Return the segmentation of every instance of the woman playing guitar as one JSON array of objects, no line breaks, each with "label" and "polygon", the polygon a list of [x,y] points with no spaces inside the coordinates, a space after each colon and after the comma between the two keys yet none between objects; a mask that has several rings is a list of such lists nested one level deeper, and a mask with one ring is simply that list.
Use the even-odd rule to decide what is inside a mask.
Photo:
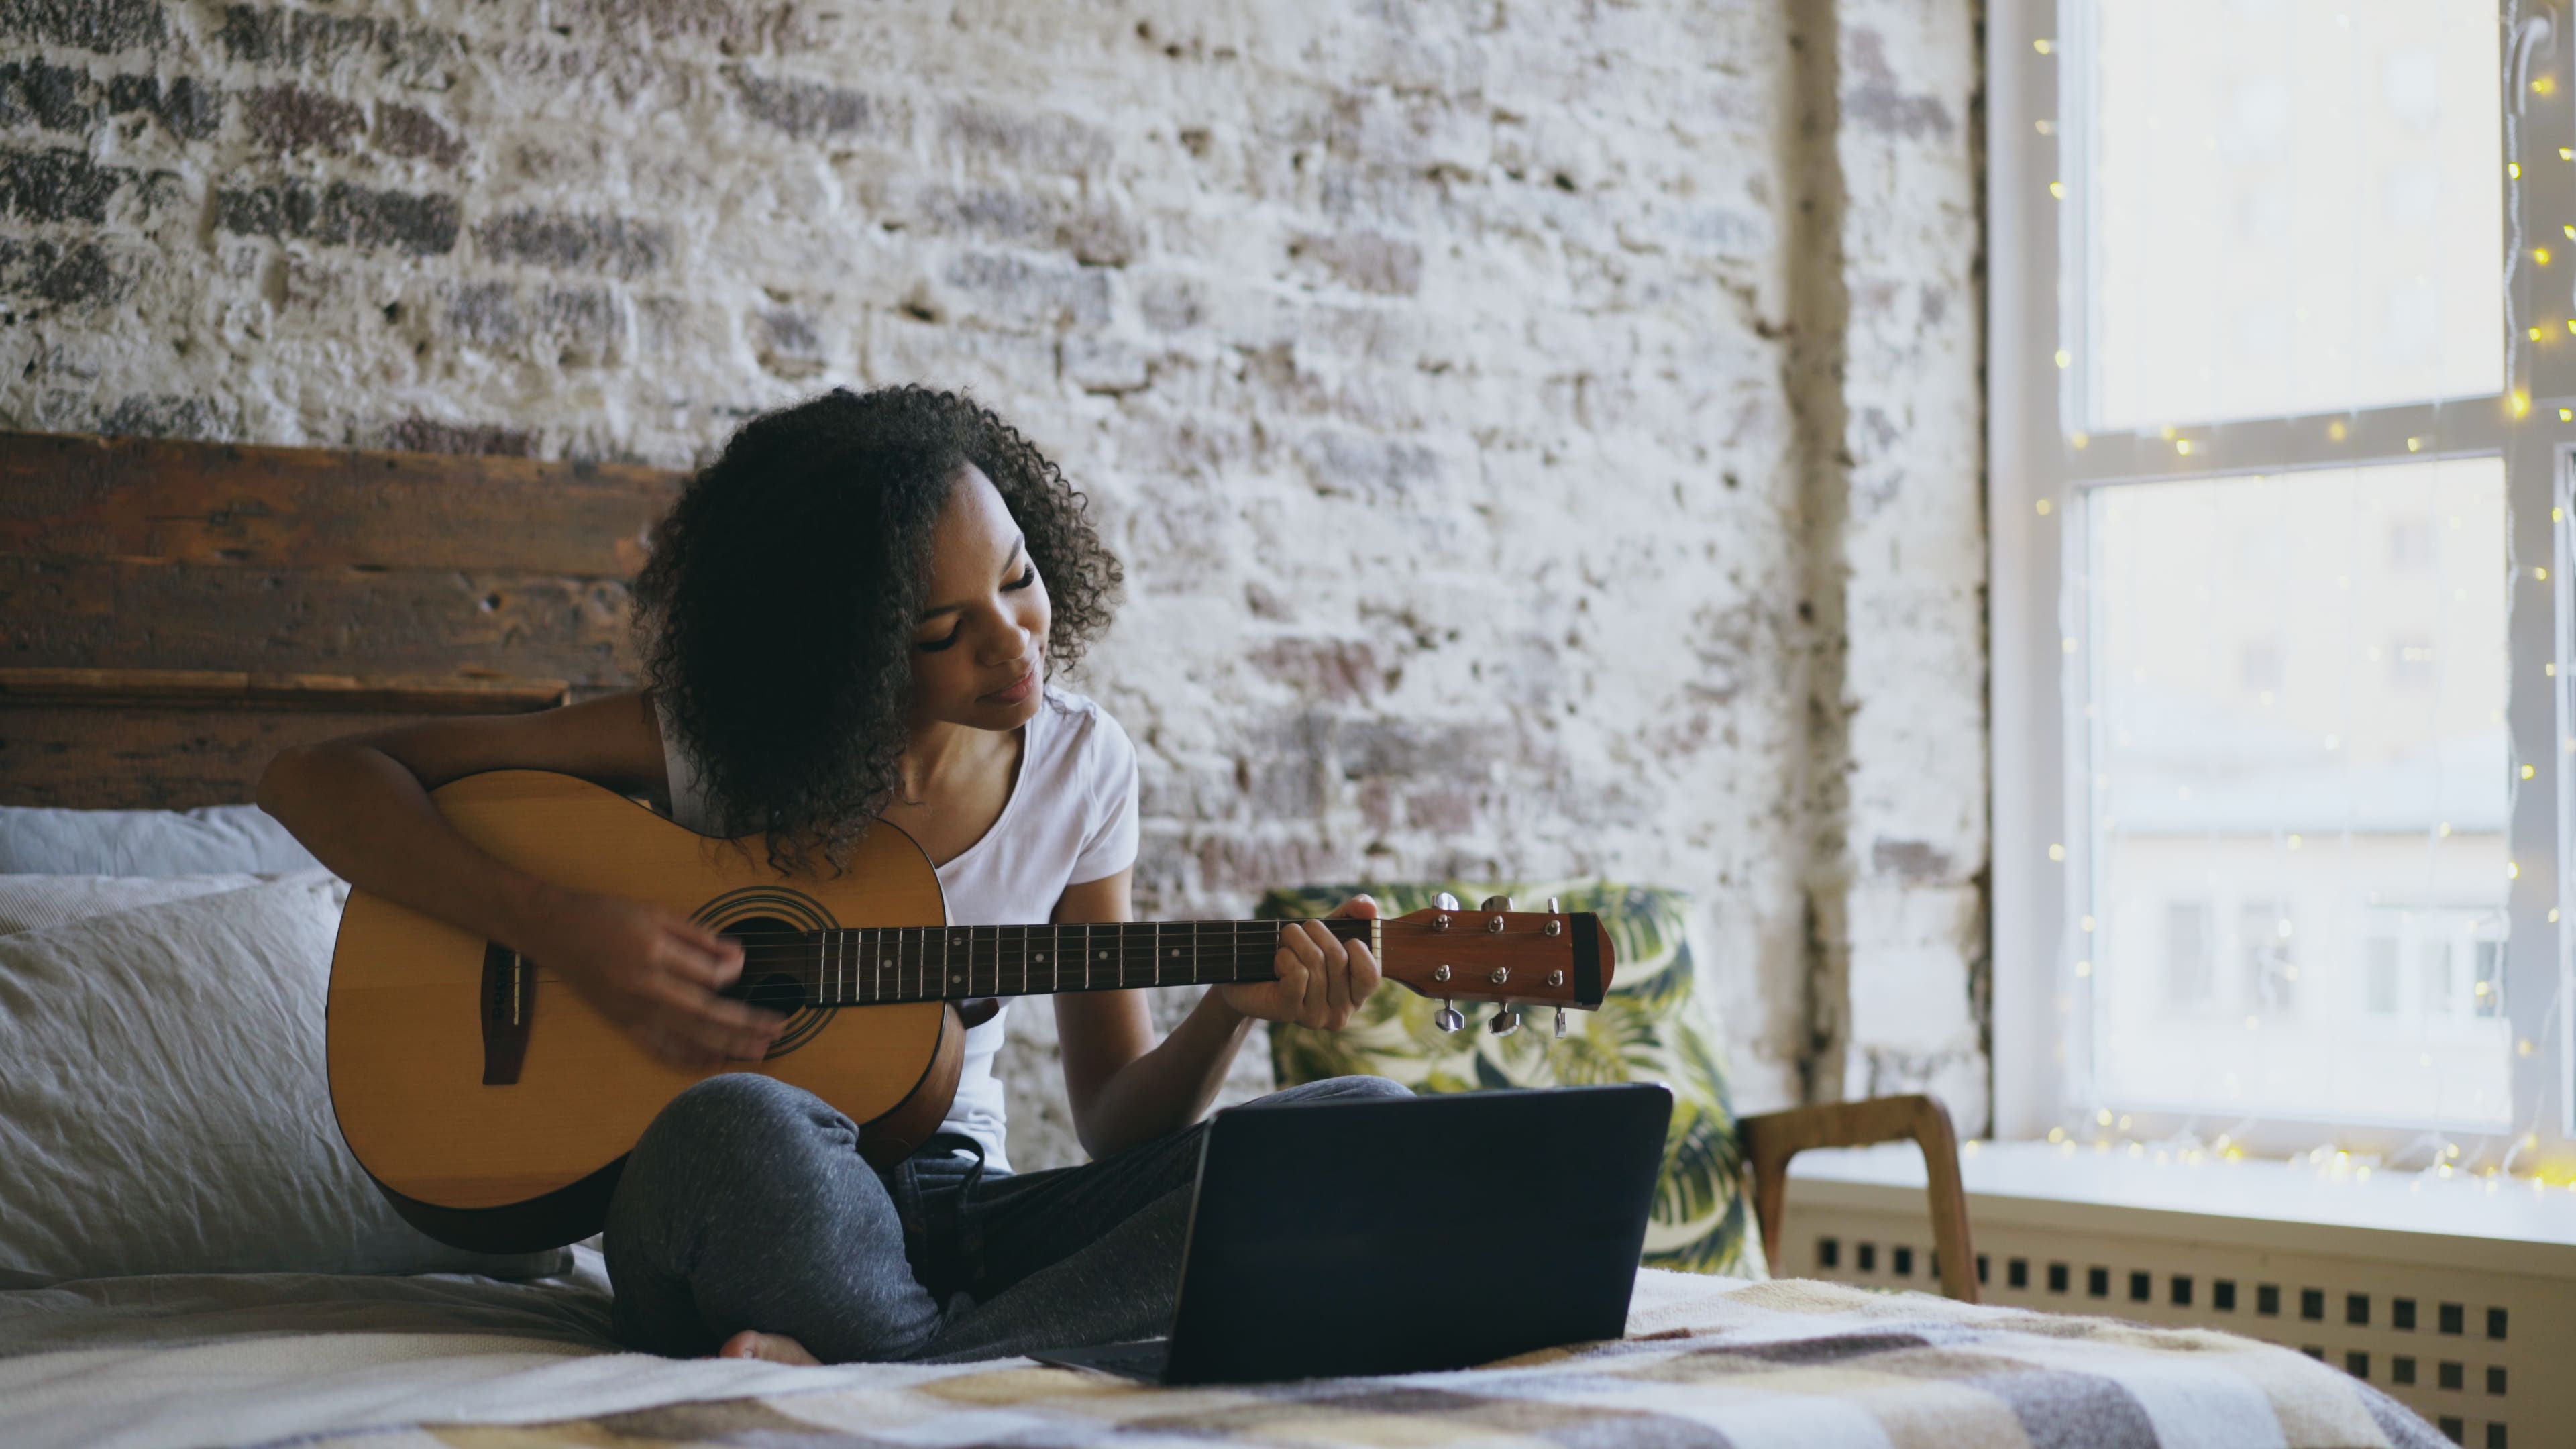
[{"label": "woman playing guitar", "polygon": [[[1120,572],[1057,466],[993,413],[957,395],[910,387],[821,397],[748,422],[662,521],[636,591],[648,688],[534,715],[430,721],[286,752],[266,771],[259,802],[351,883],[517,951],[561,978],[651,1054],[696,1070],[762,1057],[782,1018],[719,993],[742,972],[741,947],[663,908],[556,885],[501,864],[444,823],[428,792],[459,777],[508,768],[558,771],[666,804],[676,822],[710,835],[766,834],[771,867],[828,873],[878,817],[908,831],[934,862],[954,923],[1128,921],[1137,830],[1137,760],[1127,734],[1093,702],[1049,684],[1107,624]],[[726,1071],[681,1092],[636,1143],[609,1206],[605,1243],[619,1337],[640,1350],[813,1362],[985,1356],[1146,1336],[1167,1325],[1203,1114],[1254,1019],[1340,1029],[1381,979],[1368,946],[1305,922],[1282,928],[1271,981],[1216,986],[1158,1043],[1142,995],[1111,990],[1054,997],[1067,1094],[1089,1165],[1012,1175],[1004,1153],[1004,1101],[993,1067],[1007,1012],[972,1026],[953,1106],[929,1145],[882,1173],[859,1155],[859,1128],[816,1096],[763,1075]],[[1378,1078],[1344,1078],[1266,1100],[1403,1092]],[[1374,916],[1364,896],[1334,914]]]}]

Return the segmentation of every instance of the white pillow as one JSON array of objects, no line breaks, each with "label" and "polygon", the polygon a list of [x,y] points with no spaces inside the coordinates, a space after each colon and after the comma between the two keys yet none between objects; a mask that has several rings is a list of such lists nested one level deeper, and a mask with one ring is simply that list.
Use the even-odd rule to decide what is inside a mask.
[{"label": "white pillow", "polygon": [[275,877],[252,874],[189,875],[157,877],[37,874],[0,874],[0,935],[47,928],[131,909],[246,887]]},{"label": "white pillow", "polygon": [[324,1015],[328,966],[346,885],[320,871],[0,937],[0,1281],[0,1288],[38,1287],[66,1279],[156,1273],[299,1271],[331,1273],[474,1272],[538,1277],[564,1269],[562,1251],[508,1257],[470,1253],[440,1245],[401,1221],[344,1148],[326,1093]]},{"label": "white pillow", "polygon": [[143,810],[84,810],[0,806],[0,874],[40,873],[133,876],[282,872],[312,869],[320,863],[273,818],[253,805],[222,805],[183,811]]}]

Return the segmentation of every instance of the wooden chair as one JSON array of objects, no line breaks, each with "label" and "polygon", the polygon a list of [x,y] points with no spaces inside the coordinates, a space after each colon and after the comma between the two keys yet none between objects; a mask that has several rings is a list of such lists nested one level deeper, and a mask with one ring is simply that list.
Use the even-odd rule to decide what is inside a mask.
[{"label": "wooden chair", "polygon": [[1940,1102],[1922,1094],[1793,1108],[1739,1119],[1737,1126],[1751,1177],[1755,1210],[1765,1255],[1776,1271],[1781,1262],[1788,1163],[1798,1152],[1812,1148],[1860,1146],[1909,1139],[1919,1144],[1927,1167],[1927,1191],[1939,1274],[1945,1296],[1972,1304],[1980,1301],[1956,1136],[1949,1114]]}]

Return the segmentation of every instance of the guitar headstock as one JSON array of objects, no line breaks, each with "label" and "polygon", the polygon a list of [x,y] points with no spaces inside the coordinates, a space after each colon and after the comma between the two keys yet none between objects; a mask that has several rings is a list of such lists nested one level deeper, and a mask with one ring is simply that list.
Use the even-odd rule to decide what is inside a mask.
[{"label": "guitar headstock", "polygon": [[[1518,1025],[1512,1007],[1552,1006],[1563,1009],[1597,1009],[1613,978],[1616,952],[1596,914],[1558,912],[1552,898],[1545,912],[1515,912],[1509,899],[1495,896],[1471,911],[1444,894],[1436,906],[1380,922],[1380,966],[1383,978],[1445,1002],[1461,998],[1496,1002],[1506,1009],[1495,1018],[1498,1034]],[[1452,1011],[1443,1011],[1442,1029],[1454,1030],[1463,1023]]]}]

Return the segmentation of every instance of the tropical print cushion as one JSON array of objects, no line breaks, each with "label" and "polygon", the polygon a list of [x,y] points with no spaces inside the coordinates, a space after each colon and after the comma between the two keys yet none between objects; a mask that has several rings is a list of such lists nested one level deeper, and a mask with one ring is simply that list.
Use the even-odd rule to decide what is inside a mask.
[{"label": "tropical print cushion", "polygon": [[1351,1073],[1381,1076],[1430,1092],[1650,1081],[1668,1084],[1675,1097],[1663,1168],[1645,1243],[1646,1265],[1755,1278],[1768,1276],[1752,1218],[1744,1161],[1724,1071],[1715,1048],[1715,1011],[1697,981],[1687,896],[1667,889],[1587,882],[1503,883],[1435,882],[1405,885],[1333,885],[1271,891],[1258,907],[1265,920],[1321,916],[1352,894],[1366,891],[1389,917],[1427,908],[1444,889],[1471,907],[1489,895],[1511,895],[1518,909],[1536,911],[1551,894],[1565,911],[1598,913],[1616,945],[1614,982],[1598,1012],[1569,1011],[1568,1036],[1555,1040],[1551,1011],[1529,1011],[1521,1031],[1498,1039],[1483,1028],[1491,1008],[1473,1012],[1467,1029],[1444,1035],[1433,1022],[1440,1004],[1399,986],[1379,990],[1341,1034],[1273,1024],[1270,1037],[1274,1067],[1281,1088]]}]

